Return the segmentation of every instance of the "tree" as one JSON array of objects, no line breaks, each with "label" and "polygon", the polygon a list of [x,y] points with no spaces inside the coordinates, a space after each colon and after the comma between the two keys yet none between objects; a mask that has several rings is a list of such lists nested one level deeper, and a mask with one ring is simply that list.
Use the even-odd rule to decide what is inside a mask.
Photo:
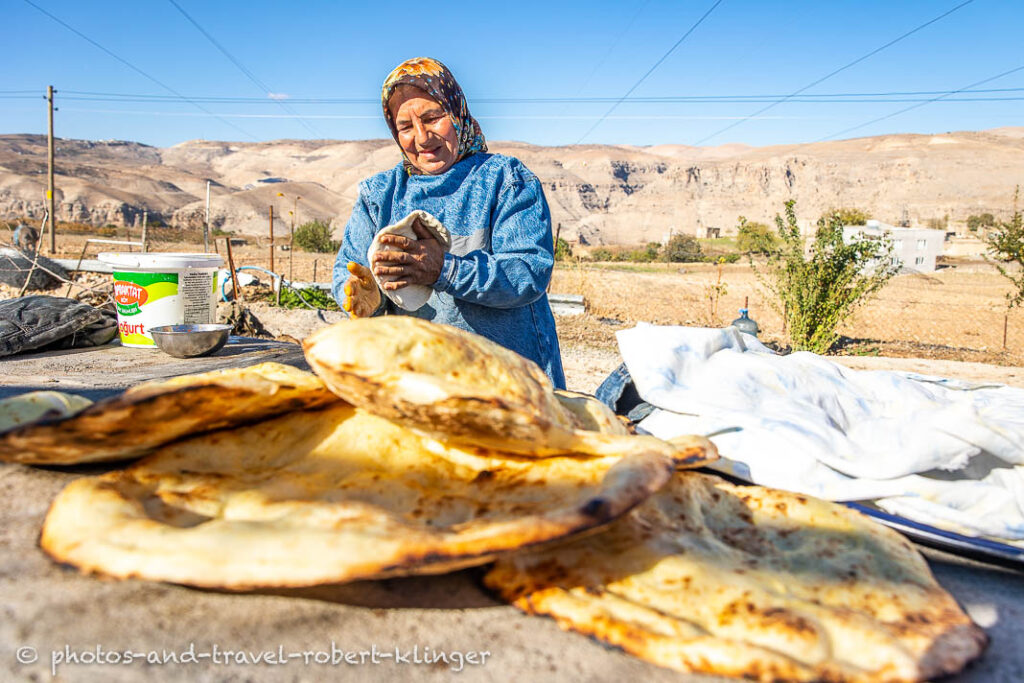
[{"label": "tree", "polygon": [[[1013,212],[1010,220],[998,223],[985,239],[986,243],[991,254],[1003,262],[995,264],[1000,274],[1012,283],[1016,291],[1006,293],[1008,310],[1024,304],[1024,219],[1018,207],[1019,195],[1019,186],[1015,189]],[[1003,263],[1016,263],[1021,268],[1015,274],[1009,271]]]},{"label": "tree", "polygon": [[843,236],[844,220],[838,211],[819,218],[815,235],[808,252],[799,230],[794,208],[795,202],[791,200],[785,204],[785,220],[777,215],[775,220],[781,244],[779,250],[771,254],[763,266],[755,265],[752,257],[748,256],[758,278],[774,297],[769,302],[783,317],[786,322],[791,344],[794,349],[826,354],[838,340],[838,326],[880,289],[896,274],[899,266],[891,261],[891,240],[860,235],[846,242]]},{"label": "tree", "polygon": [[981,228],[993,228],[996,224],[995,217],[990,213],[977,214],[979,215],[970,215],[967,220],[967,227],[972,232],[976,232]]},{"label": "tree", "polygon": [[339,247],[339,243],[331,239],[331,230],[328,224],[319,220],[313,220],[297,227],[294,232],[293,241],[295,246],[305,251],[320,253],[336,252]]},{"label": "tree", "polygon": [[838,217],[842,225],[866,225],[871,215],[863,210],[851,207],[847,208],[831,209],[821,216],[819,220],[823,219],[828,220],[830,216],[834,215]]},{"label": "tree", "polygon": [[564,261],[570,259],[573,255],[571,246],[568,241],[560,237],[556,241],[554,251],[554,259],[557,261]]},{"label": "tree", "polygon": [[694,236],[678,233],[671,236],[669,240],[661,251],[661,260],[668,262],[698,262],[704,260],[704,255],[699,242]]},{"label": "tree", "polygon": [[779,240],[772,228],[764,223],[748,221],[744,216],[739,216],[737,247],[741,253],[752,254],[769,254],[778,250]]}]

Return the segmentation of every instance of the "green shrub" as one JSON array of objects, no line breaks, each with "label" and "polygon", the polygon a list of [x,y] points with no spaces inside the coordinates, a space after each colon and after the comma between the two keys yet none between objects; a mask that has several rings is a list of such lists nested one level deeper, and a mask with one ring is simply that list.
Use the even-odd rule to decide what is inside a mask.
[{"label": "green shrub", "polygon": [[[300,298],[299,294],[293,289],[286,287],[281,292],[280,302],[282,307],[291,309],[296,308],[308,308],[306,304],[308,304],[320,309],[336,311],[340,310],[340,308],[330,292],[315,287],[302,289]],[[303,299],[307,302],[303,303]]]},{"label": "green shrub", "polygon": [[605,262],[614,260],[614,255],[608,248],[601,247],[591,251],[590,256],[591,260],[597,262]]},{"label": "green shrub", "polygon": [[828,221],[830,216],[837,216],[842,225],[850,226],[861,225],[866,225],[871,216],[870,214],[862,210],[855,208],[841,208],[837,209],[830,209],[818,219]]},{"label": "green shrub", "polygon": [[748,256],[757,277],[773,296],[768,302],[784,317],[792,348],[826,354],[839,339],[837,328],[853,311],[881,289],[900,267],[891,260],[892,247],[890,239],[858,236],[847,242],[843,239],[843,219],[838,212],[820,218],[808,253],[798,227],[793,200],[785,204],[785,220],[777,215],[775,220],[780,241],[780,250],[769,255],[763,266],[759,266]]},{"label": "green shrub", "polygon": [[554,251],[554,257],[556,261],[564,261],[569,259],[573,256],[571,246],[568,241],[560,237],[556,241]]},{"label": "green shrub", "polygon": [[661,260],[668,262],[684,263],[687,262],[699,262],[705,260],[701,245],[695,237],[687,234],[678,233],[671,236],[668,242],[661,251]]},{"label": "green shrub", "polygon": [[641,260],[644,262],[651,262],[655,261],[659,258],[661,249],[660,243],[650,241],[640,253]]},{"label": "green shrub", "polygon": [[331,239],[331,230],[328,224],[319,220],[314,220],[296,227],[293,236],[294,246],[307,252],[324,253],[336,252],[339,248],[339,243]]},{"label": "green shrub", "polygon": [[981,228],[990,228],[995,227],[996,223],[995,218],[992,213],[987,213],[977,214],[979,215],[970,215],[967,220],[967,227],[972,232],[977,232]]},{"label": "green shrub", "polygon": [[1015,191],[1013,212],[1009,221],[999,222],[987,237],[985,241],[991,254],[1003,262],[1015,262],[1022,268],[1015,273],[1011,272],[1000,263],[996,263],[996,267],[1001,275],[1009,280],[1016,290],[1006,293],[1007,307],[1011,309],[1018,306],[1024,305],[1024,218],[1018,207],[1019,191],[1019,185]]},{"label": "green shrub", "polygon": [[747,254],[771,254],[779,249],[779,239],[771,227],[763,223],[747,221],[744,216],[740,216],[738,225],[737,246],[740,252]]}]

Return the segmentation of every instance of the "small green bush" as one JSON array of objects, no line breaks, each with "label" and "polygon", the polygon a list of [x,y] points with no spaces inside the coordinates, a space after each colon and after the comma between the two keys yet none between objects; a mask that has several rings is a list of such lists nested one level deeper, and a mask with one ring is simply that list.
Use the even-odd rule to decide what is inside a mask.
[{"label": "small green bush", "polygon": [[591,251],[590,255],[590,259],[595,262],[605,262],[614,260],[614,254],[609,249],[601,247]]},{"label": "small green bush", "polygon": [[784,318],[793,349],[827,353],[839,339],[838,327],[853,311],[881,289],[898,271],[899,265],[891,262],[892,245],[888,238],[881,239],[860,235],[848,242],[843,237],[844,220],[838,212],[820,218],[809,252],[805,251],[805,243],[798,226],[794,208],[795,202],[791,200],[785,204],[785,220],[777,215],[775,220],[781,244],[779,251],[770,255],[763,266],[758,266],[748,254],[751,265],[762,284],[775,296],[769,302]]},{"label": "small green bush", "polygon": [[[301,299],[294,289],[286,287],[281,292],[280,302],[282,307],[290,309],[297,308],[307,308],[306,303],[315,307],[320,309],[336,311],[340,310],[340,308],[330,292],[315,287],[302,289],[301,292]],[[303,299],[307,302],[303,303]]]},{"label": "small green bush", "polygon": [[838,209],[831,209],[825,212],[819,219],[819,221],[823,220],[828,221],[831,216],[837,216],[842,225],[846,226],[865,225],[872,216],[865,211],[855,208],[840,208]]},{"label": "small green bush", "polygon": [[660,255],[662,261],[680,263],[705,261],[705,258],[700,244],[694,236],[680,233],[671,236],[668,242],[662,249]]},{"label": "small green bush", "polygon": [[967,227],[972,232],[977,232],[981,228],[990,228],[995,227],[996,223],[994,215],[986,212],[981,214],[971,215],[967,218]]},{"label": "small green bush", "polygon": [[1010,220],[997,223],[994,230],[989,234],[985,241],[991,254],[1004,263],[1016,262],[1022,268],[1015,273],[1010,271],[1000,263],[995,264],[1000,274],[1011,282],[1014,289],[1006,294],[1007,304],[1008,309],[1024,305],[1024,218],[1018,206],[1019,196],[1019,185],[1014,193],[1013,210]]},{"label": "small green bush", "polygon": [[740,252],[747,254],[770,254],[776,252],[779,248],[779,239],[771,227],[763,223],[748,221],[744,216],[740,216],[738,225],[737,246]]},{"label": "small green bush", "polygon": [[554,257],[556,261],[564,261],[570,259],[573,255],[571,246],[568,241],[560,237],[556,241],[554,251]]},{"label": "small green bush", "polygon": [[331,239],[331,230],[328,224],[319,220],[314,220],[298,226],[295,230],[293,238],[294,246],[304,251],[318,253],[333,253],[339,249],[339,243]]}]

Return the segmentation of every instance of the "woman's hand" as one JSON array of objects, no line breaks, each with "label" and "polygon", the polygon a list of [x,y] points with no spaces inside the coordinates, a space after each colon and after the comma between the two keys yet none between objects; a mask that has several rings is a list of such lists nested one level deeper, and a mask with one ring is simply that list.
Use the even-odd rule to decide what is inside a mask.
[{"label": "woman's hand", "polygon": [[347,265],[347,269],[350,274],[345,283],[343,289],[345,296],[342,307],[352,318],[365,317],[371,316],[381,303],[381,294],[369,269],[355,262],[350,261]]},{"label": "woman's hand", "polygon": [[419,239],[414,240],[398,235],[385,235],[381,237],[380,244],[386,247],[375,254],[371,266],[378,277],[387,276],[392,280],[383,284],[384,289],[392,291],[411,284],[431,286],[435,283],[440,275],[444,261],[444,249],[429,231],[418,220],[413,223],[413,230]]}]

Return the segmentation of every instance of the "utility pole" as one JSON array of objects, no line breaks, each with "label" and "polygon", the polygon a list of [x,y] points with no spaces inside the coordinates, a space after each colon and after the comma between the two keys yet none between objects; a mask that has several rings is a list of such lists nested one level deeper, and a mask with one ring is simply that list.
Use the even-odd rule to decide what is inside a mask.
[{"label": "utility pole", "polygon": [[141,236],[142,248],[143,253],[147,252],[147,237],[148,215],[148,211],[144,210],[143,216]]},{"label": "utility pole", "polygon": [[269,258],[270,263],[269,270],[274,273],[274,238],[273,229],[274,217],[273,204],[269,208],[269,245],[270,247]]},{"label": "utility pole", "polygon": [[210,217],[210,191],[211,181],[208,179],[206,186],[206,215],[204,231],[204,253],[209,253],[209,248]]},{"label": "utility pole", "polygon": [[49,219],[50,238],[49,253],[52,257],[56,253],[55,244],[55,235],[56,219],[55,204],[54,161],[55,152],[54,139],[54,89],[52,85],[47,88],[48,116],[48,186],[47,195],[49,207]]}]

